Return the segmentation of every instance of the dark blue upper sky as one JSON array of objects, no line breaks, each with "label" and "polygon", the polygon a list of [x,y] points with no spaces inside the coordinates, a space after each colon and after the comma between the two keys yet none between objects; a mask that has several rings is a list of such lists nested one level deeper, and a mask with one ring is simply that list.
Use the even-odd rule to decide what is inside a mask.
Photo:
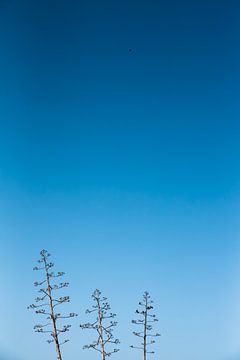
[{"label": "dark blue upper sky", "polygon": [[239,52],[238,13],[239,7],[237,2],[215,1],[168,1],[111,2],[72,1],[10,2],[3,1],[1,5],[0,21],[1,35],[1,151],[6,155],[2,168],[4,173],[17,178],[29,188],[37,191],[46,190],[50,187],[109,186],[150,190],[182,196],[210,196],[231,191],[235,188],[239,129],[238,122],[237,93]]},{"label": "dark blue upper sky", "polygon": [[[19,259],[13,252],[23,251],[26,275],[31,267],[31,262],[41,247],[48,247],[50,252],[59,256],[87,248],[80,239],[88,239],[88,243],[111,256],[119,252],[119,259],[115,256],[113,271],[106,289],[117,295],[118,285],[126,282],[118,273],[123,264],[121,256],[125,256],[125,271],[131,273],[133,266],[139,266],[133,255],[137,244],[141,244],[137,251],[141,259],[145,253],[144,244],[151,243],[153,248],[148,264],[155,274],[152,278],[150,288],[165,309],[165,326],[170,334],[165,342],[172,344],[181,326],[172,313],[175,298],[190,291],[190,283],[178,284],[169,291],[168,284],[178,271],[187,279],[198,271],[199,282],[220,287],[206,299],[204,290],[196,288],[196,304],[214,304],[222,295],[221,275],[227,287],[232,269],[231,255],[236,254],[237,213],[239,194],[239,51],[240,31],[239,27],[240,5],[238,1],[213,0],[191,1],[125,1],[66,1],[40,0],[11,1],[1,0],[0,6],[0,190],[3,206],[1,213],[3,247],[7,254],[4,258],[15,262],[12,278],[16,277]],[[219,353],[235,351],[238,346],[237,341],[223,349],[218,349],[218,336],[211,338],[217,317],[204,308],[201,313],[213,318],[205,336],[205,324],[200,324],[202,332],[189,350],[180,340],[175,352],[163,343],[162,354],[166,360],[219,360]],[[191,320],[197,311],[185,298],[179,300],[188,310],[189,327],[186,331],[186,340],[193,333]],[[89,270],[90,284],[97,287],[106,286],[95,281],[94,272]],[[144,286],[131,275],[137,291],[146,290]],[[160,272],[166,275],[162,289],[158,282]],[[31,350],[27,356],[22,348],[21,360],[32,359]],[[30,316],[25,331],[29,335],[32,320]],[[11,349],[6,335],[5,344],[7,353]],[[30,279],[25,275],[25,287],[30,285]],[[224,324],[217,326],[223,337]],[[87,280],[83,281],[86,291],[90,291]],[[203,266],[203,278],[196,264]],[[70,258],[65,266],[74,266]],[[201,343],[205,341],[209,341],[204,350]],[[139,274],[145,278],[146,274],[139,269]],[[92,267],[99,272],[96,261]],[[170,266],[172,255],[175,263]]]}]

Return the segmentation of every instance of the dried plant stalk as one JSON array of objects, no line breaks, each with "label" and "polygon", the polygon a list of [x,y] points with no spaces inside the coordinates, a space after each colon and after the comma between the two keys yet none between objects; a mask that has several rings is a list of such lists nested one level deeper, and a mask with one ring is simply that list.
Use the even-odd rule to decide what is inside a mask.
[{"label": "dried plant stalk", "polygon": [[93,322],[80,325],[81,329],[91,329],[96,331],[98,336],[97,340],[88,345],[86,345],[82,348],[87,349],[93,349],[101,353],[101,359],[105,360],[106,356],[110,356],[114,353],[118,352],[120,350],[114,347],[113,349],[107,349],[107,345],[116,345],[120,343],[118,339],[114,338],[113,330],[117,323],[114,319],[117,315],[109,311],[112,310],[111,309],[106,297],[101,297],[101,293],[99,290],[95,290],[92,296],[94,303],[91,309],[86,310],[86,314],[96,313],[96,318]]},{"label": "dried plant stalk", "polygon": [[60,325],[58,321],[74,317],[78,315],[75,313],[71,313],[64,315],[56,311],[56,307],[65,303],[71,302],[69,296],[55,297],[54,294],[55,291],[68,287],[69,283],[65,282],[61,282],[57,284],[53,284],[53,279],[62,277],[64,274],[64,272],[59,272],[55,273],[51,270],[55,265],[49,261],[50,254],[45,250],[40,251],[40,260],[38,260],[38,265],[32,270],[39,271],[43,271],[44,277],[43,279],[34,283],[34,286],[39,287],[38,293],[41,294],[35,298],[35,303],[31,304],[28,308],[34,310],[36,314],[45,315],[47,320],[42,324],[38,324],[34,326],[35,332],[42,333],[46,333],[50,335],[50,339],[47,340],[48,343],[55,343],[56,351],[58,360],[62,360],[61,346],[70,340],[65,339],[60,342],[59,336],[70,330],[71,324],[64,325]]},{"label": "dried plant stalk", "polygon": [[[158,322],[158,320],[154,314],[151,314],[151,310],[153,309],[153,305],[152,307],[153,302],[150,297],[149,293],[146,291],[143,295],[143,300],[138,304],[141,308],[136,310],[136,314],[140,315],[140,318],[136,320],[132,320],[132,323],[141,327],[141,331],[134,331],[133,334],[141,339],[142,342],[141,342],[140,346],[135,346],[131,345],[130,347],[132,348],[139,349],[143,351],[143,360],[147,360],[147,354],[154,354],[154,351],[148,351],[148,349],[149,345],[153,345],[156,341],[152,338],[158,337],[161,335],[157,332],[153,332],[153,324],[157,322]],[[149,340],[150,337],[152,340]]]}]

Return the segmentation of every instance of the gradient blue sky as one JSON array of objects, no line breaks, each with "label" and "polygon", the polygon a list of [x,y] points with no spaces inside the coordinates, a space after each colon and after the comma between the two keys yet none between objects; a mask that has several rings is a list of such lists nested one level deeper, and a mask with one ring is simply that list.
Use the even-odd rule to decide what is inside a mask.
[{"label": "gradient blue sky", "polygon": [[0,267],[2,295],[0,299],[0,358],[4,360],[49,360],[54,358],[54,349],[46,344],[43,337],[33,332],[34,316],[25,309],[35,296],[32,284],[36,275],[31,271],[41,249],[46,248],[52,253],[57,269],[66,271],[73,303],[67,308],[80,313],[71,332],[72,342],[64,346],[64,359],[97,359],[99,354],[80,350],[88,338],[77,326],[85,319],[84,310],[88,305],[91,292],[97,287],[108,297],[119,320],[118,335],[122,343],[122,351],[114,356],[115,360],[139,358],[128,346],[134,342],[130,322],[136,305],[145,289],[149,290],[155,302],[162,337],[153,360],[230,360],[240,349],[239,224],[239,104],[239,27],[240,7],[238,1],[125,1],[12,1],[2,0],[0,4],[0,192],[1,196],[0,225],[1,244]]}]

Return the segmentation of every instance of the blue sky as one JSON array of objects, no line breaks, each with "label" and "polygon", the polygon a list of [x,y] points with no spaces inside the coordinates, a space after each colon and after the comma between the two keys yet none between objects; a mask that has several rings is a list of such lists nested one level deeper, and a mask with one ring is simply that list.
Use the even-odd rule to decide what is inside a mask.
[{"label": "blue sky", "polygon": [[98,287],[108,297],[119,320],[118,336],[122,343],[122,349],[114,358],[136,359],[137,354],[128,347],[134,342],[130,320],[143,291],[148,289],[154,299],[162,336],[152,359],[179,360],[228,360],[240,351],[239,268],[239,111],[237,101],[239,77],[239,4],[235,1],[102,1],[26,1],[2,1],[0,5],[0,104],[0,188],[1,198],[0,219],[1,253],[0,258],[1,282],[5,294],[0,299],[0,353],[4,359],[28,360],[53,359],[54,351],[41,336],[33,332],[34,316],[25,309],[35,296],[32,284],[35,279],[32,269],[42,248],[47,248],[53,255],[57,270],[66,271],[72,303],[69,309],[79,313],[71,333],[72,341],[64,347],[64,359],[97,359],[97,354],[81,351],[88,336],[78,329],[93,290]]}]

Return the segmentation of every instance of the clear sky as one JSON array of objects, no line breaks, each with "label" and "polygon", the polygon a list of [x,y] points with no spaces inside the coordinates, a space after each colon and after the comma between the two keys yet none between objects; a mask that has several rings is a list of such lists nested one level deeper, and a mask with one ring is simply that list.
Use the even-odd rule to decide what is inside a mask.
[{"label": "clear sky", "polygon": [[1,287],[0,308],[0,360],[51,360],[55,355],[53,347],[47,344],[42,336],[31,330],[37,319],[25,309],[35,298],[33,267],[42,248],[47,248],[53,255],[57,270],[66,271],[72,303],[65,308],[79,313],[70,334],[72,340],[63,349],[64,359],[98,360],[98,354],[80,350],[89,337],[78,328],[79,323],[86,320],[84,313],[94,289],[99,288],[109,299],[120,323],[116,333],[121,341],[121,351],[113,358],[133,360],[141,357],[129,347],[133,342],[131,318],[143,291],[147,289],[152,295],[162,337],[151,360],[231,360],[240,352],[239,219],[239,77],[240,1],[207,0],[195,1],[159,0],[131,1],[1,0],[0,5],[0,220],[1,253],[0,258]]}]

